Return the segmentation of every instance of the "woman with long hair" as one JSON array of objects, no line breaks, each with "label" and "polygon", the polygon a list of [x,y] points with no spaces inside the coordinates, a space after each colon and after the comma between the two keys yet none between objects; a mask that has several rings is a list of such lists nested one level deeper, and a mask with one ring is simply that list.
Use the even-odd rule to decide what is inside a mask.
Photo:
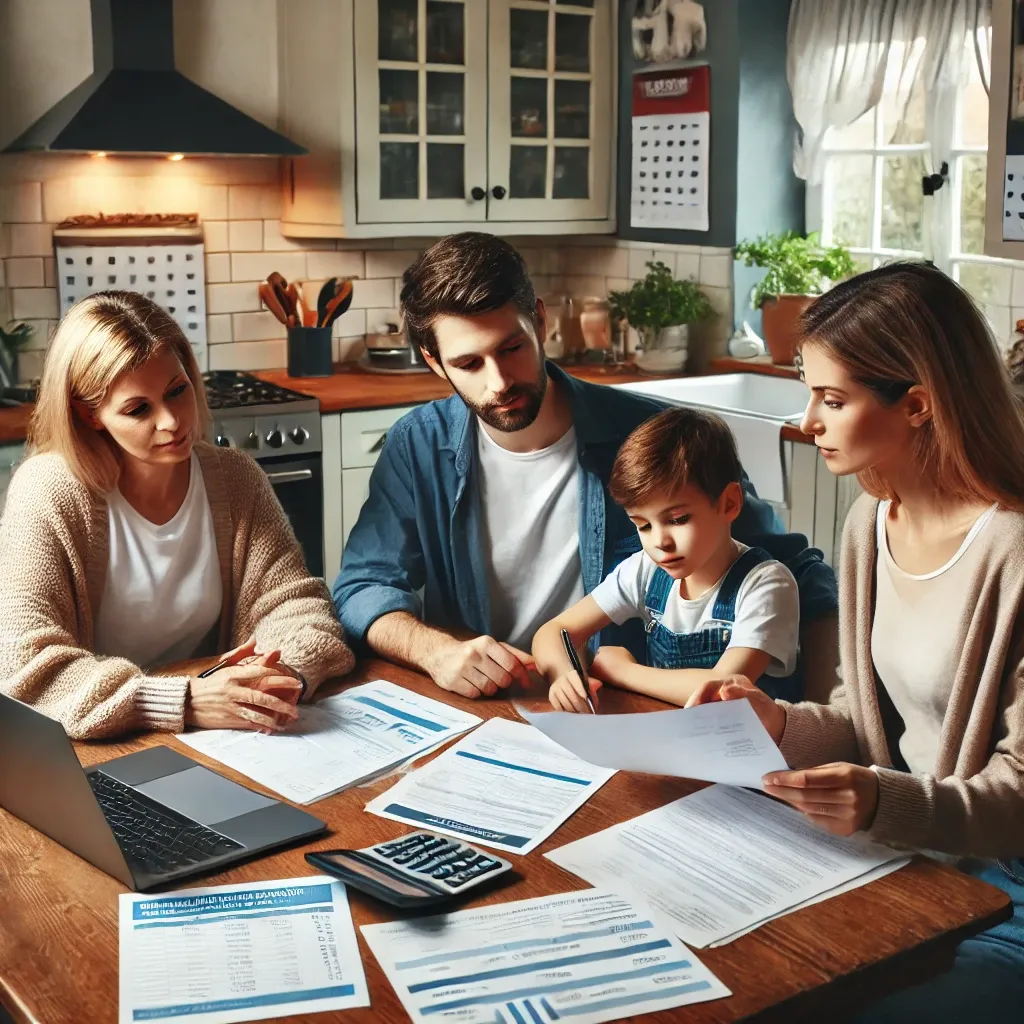
[{"label": "woman with long hair", "polygon": [[748,698],[794,770],[765,777],[765,791],[790,803],[822,828],[843,835],[859,832],[893,845],[952,857],[964,869],[1007,891],[1013,903],[1013,919],[960,945],[952,971],[881,1001],[858,1021],[968,1020],[978,1022],[1018,1020],[1024,1006],[1024,615],[1024,418],[985,322],[965,292],[931,265],[898,263],[852,278],[816,300],[803,317],[803,373],[811,395],[803,422],[833,474],[857,474],[865,492],[846,518],[840,565],[840,644],[843,682],[827,706],[773,702],[742,676],[711,683],[691,701]]},{"label": "woman with long hair", "polygon": [[[323,582],[310,576],[289,523],[261,469],[244,454],[207,443],[209,413],[198,365],[187,339],[171,315],[136,292],[104,292],[78,302],[63,319],[49,347],[28,438],[29,456],[12,477],[0,528],[0,690],[61,721],[72,738],[96,738],[139,729],[181,730],[185,726],[279,730],[296,717],[295,703],[327,677],[347,672],[354,664]],[[158,674],[156,666],[217,654],[228,664],[211,675]]]}]

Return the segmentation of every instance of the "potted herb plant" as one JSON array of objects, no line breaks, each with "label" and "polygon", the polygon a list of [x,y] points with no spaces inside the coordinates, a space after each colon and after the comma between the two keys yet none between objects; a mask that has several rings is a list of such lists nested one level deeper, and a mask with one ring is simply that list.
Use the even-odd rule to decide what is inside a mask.
[{"label": "potted herb plant", "polygon": [[735,249],[736,259],[743,259],[746,266],[766,268],[767,272],[751,291],[751,307],[762,311],[762,333],[773,363],[793,365],[798,337],[798,322],[801,314],[830,284],[852,274],[856,270],[851,253],[843,246],[822,247],[816,232],[804,237],[794,231],[781,234],[769,235],[742,242]]},{"label": "potted herb plant", "polygon": [[655,373],[664,373],[683,369],[688,361],[688,326],[701,321],[712,315],[712,308],[706,295],[694,281],[675,279],[667,266],[660,261],[646,262],[648,273],[627,291],[614,291],[608,296],[613,320],[624,320],[638,332],[641,351],[636,360],[639,370]]},{"label": "potted herb plant", "polygon": [[33,334],[33,329],[30,324],[22,323],[8,325],[7,329],[0,328],[0,386],[7,386],[12,387],[17,385],[19,377],[18,370],[18,360],[19,352],[29,344]]}]

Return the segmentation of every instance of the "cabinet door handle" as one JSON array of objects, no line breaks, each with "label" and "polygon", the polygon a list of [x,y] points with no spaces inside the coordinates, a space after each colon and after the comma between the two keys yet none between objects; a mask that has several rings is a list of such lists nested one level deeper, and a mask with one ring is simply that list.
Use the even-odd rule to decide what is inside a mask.
[{"label": "cabinet door handle", "polygon": [[470,196],[475,201],[480,201],[486,198],[486,192],[481,186],[476,186],[471,189]]},{"label": "cabinet door handle", "polygon": [[368,449],[368,454],[377,453],[381,451],[385,443],[387,435],[387,431],[383,431],[377,441]]},{"label": "cabinet door handle", "polygon": [[492,196],[496,199],[501,200],[506,196],[507,190],[503,186],[497,185],[492,188]]},{"label": "cabinet door handle", "polygon": [[267,472],[267,478],[272,484],[277,483],[281,484],[301,481],[313,478],[313,472],[309,469],[300,469],[302,470]]}]

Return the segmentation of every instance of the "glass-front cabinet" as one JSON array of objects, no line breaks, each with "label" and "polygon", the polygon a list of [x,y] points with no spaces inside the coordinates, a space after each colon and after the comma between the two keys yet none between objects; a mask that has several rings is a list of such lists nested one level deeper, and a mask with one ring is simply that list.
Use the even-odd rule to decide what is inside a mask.
[{"label": "glass-front cabinet", "polygon": [[487,96],[479,84],[486,78],[487,52],[479,43],[487,31],[487,4],[474,0],[364,0],[355,4],[358,210],[360,220],[405,223],[424,221],[478,221],[486,219]]},{"label": "glass-front cabinet", "polygon": [[[282,103],[283,127],[310,149],[310,156],[295,162],[286,178],[283,231],[296,236],[430,233],[493,222],[515,222],[518,233],[553,233],[570,229],[601,232],[613,229],[614,92],[617,79],[614,40],[615,0],[312,0],[321,16],[315,29],[288,4],[278,5],[284,43]],[[324,39],[337,27],[333,52]],[[337,82],[338,98],[326,92]]]},{"label": "glass-front cabinet", "polygon": [[514,221],[551,217],[562,221],[602,217],[607,209],[611,169],[611,99],[606,93],[613,78],[607,6],[596,0],[563,3],[556,0],[490,0],[488,176],[491,189],[489,220]]}]

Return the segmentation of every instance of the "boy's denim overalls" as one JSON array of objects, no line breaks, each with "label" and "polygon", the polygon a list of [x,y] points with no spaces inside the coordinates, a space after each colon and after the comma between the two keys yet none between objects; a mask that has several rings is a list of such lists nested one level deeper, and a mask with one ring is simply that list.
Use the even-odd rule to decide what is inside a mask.
[{"label": "boy's denim overalls", "polygon": [[[649,616],[647,628],[647,661],[649,665],[663,669],[713,668],[727,648],[732,634],[738,592],[748,573],[758,565],[773,558],[761,548],[750,548],[739,556],[728,571],[716,596],[710,622],[696,632],[685,634],[674,633],[662,624],[667,600],[675,581],[663,568],[656,568],[645,595],[645,606]],[[784,678],[765,676],[754,682],[771,697],[795,701],[802,699],[802,678],[799,664],[791,676]]]}]

